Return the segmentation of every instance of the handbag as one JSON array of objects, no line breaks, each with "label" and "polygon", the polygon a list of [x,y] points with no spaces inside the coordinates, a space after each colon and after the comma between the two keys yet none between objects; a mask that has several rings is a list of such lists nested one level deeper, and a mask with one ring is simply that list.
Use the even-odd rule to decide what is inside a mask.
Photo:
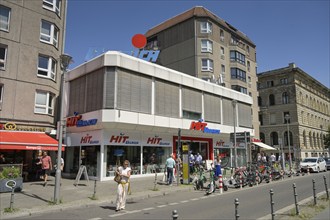
[{"label": "handbag", "polygon": [[118,173],[117,175],[117,171],[115,174],[114,181],[118,183],[122,182],[121,181],[121,177]]}]

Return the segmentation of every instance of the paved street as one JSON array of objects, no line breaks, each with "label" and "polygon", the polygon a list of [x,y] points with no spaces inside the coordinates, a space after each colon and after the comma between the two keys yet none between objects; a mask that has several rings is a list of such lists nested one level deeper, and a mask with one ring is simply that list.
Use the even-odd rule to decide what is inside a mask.
[{"label": "paved street", "polygon": [[[113,218],[116,219],[171,219],[171,214],[174,209],[178,210],[178,213],[181,219],[204,219],[206,215],[208,219],[234,219],[234,199],[239,198],[239,213],[242,218],[256,219],[266,216],[270,214],[270,199],[269,190],[273,188],[274,194],[274,211],[278,214],[288,209],[294,202],[292,184],[296,182],[298,197],[299,201],[312,197],[312,179],[315,179],[316,187],[316,194],[325,190],[323,175],[327,177],[329,187],[329,172],[325,173],[315,174],[290,178],[280,181],[267,184],[262,184],[257,187],[246,187],[242,189],[230,189],[222,194],[218,192],[209,196],[204,196],[204,191],[194,191],[191,186],[175,186],[171,187],[159,184],[157,185],[158,191],[152,191],[153,183],[154,178],[150,176],[132,180],[134,186],[133,193],[129,198],[126,210],[118,213],[114,210],[114,185],[113,181],[99,184],[103,195],[99,194],[99,200],[82,199],[74,201],[74,195],[79,198],[87,191],[81,190],[86,188],[93,189],[90,185],[84,186],[82,185],[77,188],[72,188],[68,185],[65,186],[66,191],[64,203],[58,206],[50,205],[41,205],[45,210],[40,210],[32,209],[31,216],[21,216],[21,219],[105,219]],[[73,202],[67,202],[70,198]],[[5,218],[11,218],[7,214]],[[88,198],[88,193],[84,195]],[[69,183],[68,179],[65,183]],[[49,189],[53,189],[50,185]]]}]

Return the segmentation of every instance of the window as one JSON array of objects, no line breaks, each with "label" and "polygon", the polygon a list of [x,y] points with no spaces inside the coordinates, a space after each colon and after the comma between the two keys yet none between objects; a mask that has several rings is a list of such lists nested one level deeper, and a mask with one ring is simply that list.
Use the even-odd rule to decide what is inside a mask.
[{"label": "window", "polygon": [[213,72],[213,60],[209,59],[202,59],[202,71],[208,71]]},{"label": "window", "polygon": [[242,93],[247,94],[247,88],[236,85],[232,85],[231,88],[236,91],[238,91]]},{"label": "window", "polygon": [[276,123],[276,113],[270,113],[270,123],[271,125],[275,125]]},{"label": "window", "polygon": [[220,40],[223,41],[224,41],[224,32],[221,28],[220,30]]},{"label": "window", "polygon": [[244,82],[246,82],[246,72],[238,68],[231,68],[231,78],[234,79],[238,79]]},{"label": "window", "polygon": [[[283,112],[284,123],[287,124],[285,123],[290,123],[290,118],[290,113],[288,112]],[[289,117],[288,119],[286,119],[286,115],[288,115]]]},{"label": "window", "polygon": [[212,23],[210,22],[201,22],[201,33],[212,33]]},{"label": "window", "polygon": [[287,92],[284,92],[282,95],[282,104],[289,104],[289,97]]},{"label": "window", "polygon": [[4,6],[0,5],[0,30],[5,31],[9,31],[10,15],[10,13],[11,9]]},{"label": "window", "polygon": [[2,109],[3,95],[3,88],[4,88],[3,84],[0,84],[0,111]]},{"label": "window", "polygon": [[224,75],[225,75],[225,65],[222,64],[221,67],[221,74]]},{"label": "window", "polygon": [[237,51],[230,51],[230,58],[231,62],[238,62],[244,65],[245,65],[245,55],[244,55],[241,53]]},{"label": "window", "polygon": [[37,113],[42,114],[46,114],[53,115],[53,110],[54,100],[53,102],[54,95],[48,92],[41,91],[37,91],[36,94],[35,103],[35,107],[34,112]]},{"label": "window", "polygon": [[37,75],[43,77],[49,78],[55,80],[56,70],[56,61],[52,58],[47,56],[41,55],[39,55],[38,70],[38,71]]},{"label": "window", "polygon": [[5,45],[0,44],[0,70],[5,70],[6,59],[7,55],[7,46]]},{"label": "window", "polygon": [[287,78],[284,78],[280,79],[280,84],[281,84],[283,85],[288,84],[288,79]]},{"label": "window", "polygon": [[231,45],[238,45],[239,43],[239,41],[236,37],[232,36],[231,39],[231,43],[230,41]]},{"label": "window", "polygon": [[43,8],[53,11],[59,16],[60,16],[60,12],[61,0],[43,0]]},{"label": "window", "polygon": [[248,45],[246,47],[247,54],[249,54],[250,53],[250,49]]},{"label": "window", "polygon": [[259,95],[258,98],[258,106],[262,106],[262,99]]},{"label": "window", "polygon": [[270,135],[271,145],[278,145],[279,144],[278,141],[278,133],[276,132],[272,132]]},{"label": "window", "polygon": [[250,71],[250,61],[247,61],[247,70]]},{"label": "window", "polygon": [[40,41],[47,43],[52,44],[56,47],[58,46],[58,39],[59,31],[57,27],[53,24],[49,22],[42,20],[41,25]]},{"label": "window", "polygon": [[272,81],[267,81],[267,87],[273,87],[274,86],[274,82]]},{"label": "window", "polygon": [[220,47],[221,59],[224,59],[225,57],[225,51],[224,47]]},{"label": "window", "polygon": [[275,98],[273,94],[270,94],[269,97],[269,104],[270,106],[275,105]]},{"label": "window", "polygon": [[201,40],[201,52],[208,52],[212,53],[213,49],[213,42],[209,40]]},{"label": "window", "polygon": [[261,114],[259,114],[259,119],[260,125],[263,125],[263,115]]}]

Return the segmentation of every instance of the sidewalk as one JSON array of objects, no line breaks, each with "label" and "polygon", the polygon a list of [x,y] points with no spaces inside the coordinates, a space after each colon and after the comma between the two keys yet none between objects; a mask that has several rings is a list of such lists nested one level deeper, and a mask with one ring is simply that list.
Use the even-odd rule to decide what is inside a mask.
[{"label": "sidewalk", "polygon": [[[117,183],[111,180],[102,182],[96,181],[96,192],[95,196],[97,199],[93,200],[95,181],[93,180],[80,180],[78,186],[73,186],[75,179],[62,179],[62,184],[60,190],[60,205],[54,205],[50,202],[54,199],[54,190],[55,178],[50,176],[47,187],[43,187],[42,182],[30,182],[24,183],[22,192],[15,192],[13,208],[18,209],[17,211],[10,213],[3,211],[10,206],[11,193],[0,193],[0,206],[1,208],[0,219],[8,219],[20,216],[26,216],[35,213],[39,213],[54,210],[60,210],[77,207],[90,204],[97,204],[107,202],[115,207],[116,193],[116,189]],[[181,185],[177,186],[175,182],[172,186],[167,186],[162,181],[163,174],[157,174],[157,181],[156,190],[154,190],[155,186],[155,175],[136,178],[132,177],[131,180],[131,195],[128,196],[127,200],[132,201],[157,196],[161,196],[167,194],[185,190],[192,190],[192,185]]]}]

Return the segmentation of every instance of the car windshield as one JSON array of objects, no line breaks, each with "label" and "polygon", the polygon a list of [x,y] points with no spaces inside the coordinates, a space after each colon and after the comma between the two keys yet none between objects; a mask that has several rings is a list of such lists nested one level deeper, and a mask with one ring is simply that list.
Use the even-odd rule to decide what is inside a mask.
[{"label": "car windshield", "polygon": [[315,162],[318,160],[315,158],[306,158],[302,161],[305,162]]}]

